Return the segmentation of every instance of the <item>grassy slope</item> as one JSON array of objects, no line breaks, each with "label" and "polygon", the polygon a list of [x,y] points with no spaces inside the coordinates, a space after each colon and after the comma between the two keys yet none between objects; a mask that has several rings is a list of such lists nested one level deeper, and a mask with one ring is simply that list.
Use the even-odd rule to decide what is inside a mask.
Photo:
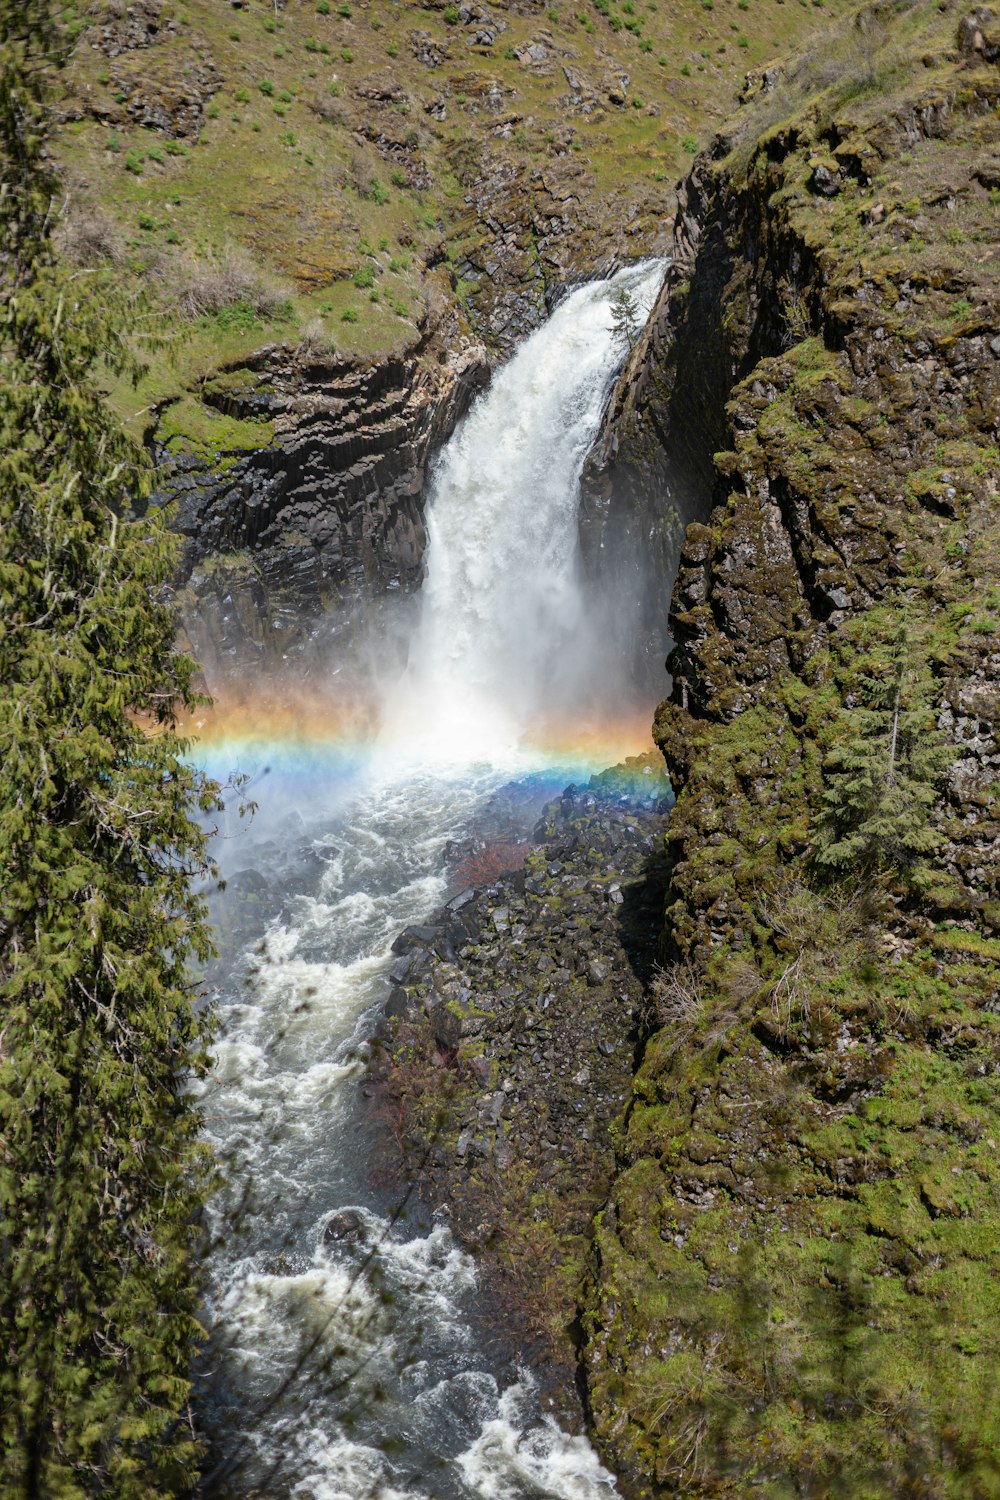
[{"label": "grassy slope", "polygon": [[[592,0],[490,12],[504,27],[491,47],[476,42],[484,23],[464,24],[453,7],[384,0],[364,4],[293,0],[282,10],[255,0],[239,8],[206,0],[166,1],[137,12],[157,19],[157,42],[111,57],[100,46],[107,15],[64,13],[81,34],[71,72],[60,149],[71,193],[71,219],[113,221],[123,275],[152,292],[152,328],[167,339],[151,356],[151,374],[139,393],[116,390],[115,402],[129,414],[269,341],[297,342],[303,329],[344,351],[370,356],[409,340],[429,296],[449,295],[445,273],[428,269],[455,256],[451,238],[473,235],[456,170],[488,147],[494,161],[531,169],[558,160],[584,165],[580,217],[596,225],[604,248],[621,247],[626,209],[632,220],[628,249],[641,253],[670,209],[672,184],[709,128],[729,109],[747,69],[794,45],[837,0],[655,0]],[[178,319],[178,294],[203,265],[223,257],[244,246],[254,266],[279,285],[277,317],[241,306]],[[205,105],[200,129],[176,139],[131,121],[125,104],[139,93],[176,115],[178,94],[193,88]],[[586,115],[570,108],[564,64],[592,85],[598,106]],[[397,144],[396,160],[386,160],[359,131],[371,123]],[[412,33],[424,32],[443,60],[430,68],[413,53]],[[631,76],[626,105],[608,102],[606,80],[621,71]],[[548,54],[540,64],[515,55],[540,39]],[[494,82],[502,93],[498,111],[483,94]],[[388,97],[373,100],[360,92],[376,84]],[[444,103],[444,119],[426,110],[436,99]]]}]

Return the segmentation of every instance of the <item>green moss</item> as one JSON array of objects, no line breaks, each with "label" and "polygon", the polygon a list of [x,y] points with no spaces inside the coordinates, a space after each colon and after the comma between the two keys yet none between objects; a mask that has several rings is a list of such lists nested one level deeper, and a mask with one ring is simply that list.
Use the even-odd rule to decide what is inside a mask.
[{"label": "green moss", "polygon": [[243,420],[226,416],[192,396],[185,396],[170,403],[161,414],[157,427],[157,437],[171,452],[192,454],[213,468],[224,469],[239,461],[246,454],[269,446],[275,438],[273,424],[267,420]]}]

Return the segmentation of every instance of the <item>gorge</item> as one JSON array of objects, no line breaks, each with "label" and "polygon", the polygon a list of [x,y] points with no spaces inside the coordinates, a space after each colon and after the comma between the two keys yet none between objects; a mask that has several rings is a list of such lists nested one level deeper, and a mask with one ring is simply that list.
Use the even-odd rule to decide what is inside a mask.
[{"label": "gorge", "polygon": [[[197,1495],[241,1500],[747,1500],[989,1500],[1000,1493],[1000,49],[997,13],[947,0],[717,0],[470,3],[114,3],[57,20],[74,45],[48,101],[50,137],[0,110],[7,157],[62,174],[61,216],[0,192],[2,224],[44,247],[5,298],[5,490],[0,489],[0,853],[10,868],[0,915],[0,1247],[13,1257],[0,1304],[0,1405],[14,1500]],[[124,352],[85,300],[89,278],[140,311]],[[36,1365],[18,1344],[39,1308],[52,1314]],[[146,839],[146,806],[167,792],[166,833]],[[69,477],[35,480],[65,435]],[[136,384],[126,377],[148,326],[160,329]],[[87,350],[58,364],[65,317]],[[113,946],[134,915],[141,961]],[[152,483],[129,457],[123,430],[144,446]],[[220,952],[198,925],[204,899]],[[178,540],[171,574],[161,519]]]},{"label": "gorge", "polygon": [[[521,876],[500,874],[484,895],[411,930],[402,947],[384,1083],[402,1112],[400,1131],[431,1201],[442,1202],[555,1367],[572,1368],[571,1327],[583,1361],[591,1427],[625,1494],[736,1494],[751,1480],[766,1493],[992,1494],[995,1480],[993,1265],[996,955],[996,579],[997,387],[995,245],[996,53],[989,20],[907,11],[914,34],[901,45],[892,12],[862,10],[836,48],[751,82],[742,113],[681,186],[669,280],[619,380],[584,474],[581,529],[637,515],[659,577],[670,531],[648,526],[665,495],[687,526],[671,608],[673,692],[655,721],[678,803],[667,824],[667,864],[654,871],[656,798],[602,812],[596,788],[562,798]],[[941,745],[948,773],[923,771],[906,747],[910,794],[934,809],[909,852],[876,852],[853,880],[829,882],[814,859],[822,828],[859,826],[849,808],[828,825],[838,749],[859,713],[874,755],[883,731],[876,683],[894,676],[914,733]],[[602,949],[613,884],[650,934],[661,899],[668,914],[658,958]],[[525,1051],[511,1048],[504,981],[550,1011]],[[519,970],[511,933],[521,932],[542,980]],[[620,862],[620,834],[640,858]]]},{"label": "gorge", "polygon": [[[628,738],[636,691],[606,613],[613,596],[582,574],[578,537],[579,480],[626,346],[611,322],[610,300],[623,288],[651,308],[667,268],[654,261],[576,290],[520,349],[458,429],[436,463],[425,519],[430,540],[407,665],[400,679],[383,663],[376,739],[339,758],[336,674],[313,689],[308,722],[291,720],[288,744],[261,728],[236,745],[218,711],[200,739],[212,767],[250,772],[258,803],[253,827],[227,829],[219,854],[228,890],[215,901],[227,948],[215,971],[224,1030],[203,1102],[211,1143],[233,1177],[220,1217],[206,1400],[216,1416],[220,1474],[252,1489],[339,1496],[526,1497],[540,1492],[590,1500],[614,1486],[583,1437],[566,1435],[539,1407],[537,1382],[515,1357],[516,1340],[469,1320],[475,1272],[443,1222],[417,1212],[415,1231],[370,1176],[379,1137],[357,1071],[392,987],[389,1010],[397,1013],[401,987],[440,962],[429,1000],[438,1034],[460,1047],[470,1033],[453,1001],[471,997],[444,929],[427,918],[454,884],[452,848],[493,829],[525,838],[546,801],[572,776],[599,769]],[[614,1027],[594,1052],[593,1108],[602,1121],[593,1145],[606,1153],[610,1116],[629,1080]],[[628,797],[614,797],[619,835],[610,859],[649,852],[651,813],[623,816]],[[470,889],[447,904],[463,914],[455,946],[472,963],[474,894]],[[533,965],[539,952],[494,909],[489,924]],[[514,1112],[533,1104],[531,1075],[505,1083]],[[224,1233],[244,1182],[253,1184],[236,1239]],[[576,1136],[592,1111],[583,1090],[570,1117]],[[629,641],[639,625],[619,608],[619,640]],[[557,971],[544,1008],[563,1006]],[[614,931],[617,884],[602,904]],[[496,1349],[506,1350],[511,1372],[501,1381]],[[474,1003],[480,1014],[489,1003],[480,977]],[[267,1393],[291,1387],[272,1411]],[[622,1022],[625,1043],[635,1023],[630,1009]],[[634,788],[651,808],[658,792]],[[591,996],[590,1026],[601,1009]]]}]

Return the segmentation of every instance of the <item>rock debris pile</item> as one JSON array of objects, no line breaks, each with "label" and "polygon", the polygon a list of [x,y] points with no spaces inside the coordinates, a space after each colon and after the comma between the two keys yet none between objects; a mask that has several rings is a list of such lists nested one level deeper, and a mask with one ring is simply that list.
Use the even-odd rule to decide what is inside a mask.
[{"label": "rock debris pile", "polygon": [[411,1162],[422,1162],[421,1174],[435,1201],[447,1205],[459,1235],[482,1248],[507,1237],[523,1200],[520,1191],[505,1192],[499,1179],[556,1194],[569,1208],[564,1231],[582,1236],[612,1172],[611,1126],[622,1109],[631,1079],[662,900],[666,782],[650,768],[649,793],[617,794],[600,785],[569,789],[545,809],[523,867],[484,887],[461,890],[425,925],[409,927],[398,937],[377,1076],[401,1107],[401,1132]]}]

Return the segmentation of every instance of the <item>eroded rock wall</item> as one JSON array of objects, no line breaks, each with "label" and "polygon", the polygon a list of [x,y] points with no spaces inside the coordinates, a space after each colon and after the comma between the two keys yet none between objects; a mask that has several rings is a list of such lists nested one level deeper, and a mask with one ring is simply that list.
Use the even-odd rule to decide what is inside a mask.
[{"label": "eroded rock wall", "polygon": [[367,364],[276,347],[265,349],[238,369],[220,371],[203,383],[197,397],[211,419],[207,440],[190,439],[198,424],[185,414],[185,434],[177,443],[170,439],[170,410],[161,413],[156,451],[164,481],[159,500],[175,502],[173,525],[185,538],[178,581],[183,616],[196,653],[212,676],[256,660],[272,665],[291,656],[306,656],[317,635],[346,652],[392,599],[413,589],[419,580],[425,539],[423,508],[428,463],[490,376],[483,347],[457,338],[448,351],[440,337],[425,335],[401,354]]},{"label": "eroded rock wall", "polygon": [[[682,194],[669,292],[618,399],[618,455],[627,466],[653,441],[688,474],[706,477],[714,503],[687,532],[671,609],[673,690],[655,726],[679,798],[668,829],[670,872],[662,972],[653,989],[660,1025],[646,1047],[619,1140],[619,1174],[597,1231],[585,1359],[597,1438],[634,1495],[995,1495],[1000,1485],[997,1385],[1000,1074],[1000,833],[995,804],[1000,755],[1000,468],[1000,300],[994,184],[1000,140],[996,18],[911,10],[903,49],[892,8],[872,7],[814,68],[761,78],[741,124],[698,163]],[[822,864],[833,826],[852,827],[844,754],[886,787],[897,772],[892,724],[907,712],[941,753],[947,774],[910,782],[927,801],[923,855],[860,839],[854,863]],[[894,722],[884,683],[896,683]]]}]

